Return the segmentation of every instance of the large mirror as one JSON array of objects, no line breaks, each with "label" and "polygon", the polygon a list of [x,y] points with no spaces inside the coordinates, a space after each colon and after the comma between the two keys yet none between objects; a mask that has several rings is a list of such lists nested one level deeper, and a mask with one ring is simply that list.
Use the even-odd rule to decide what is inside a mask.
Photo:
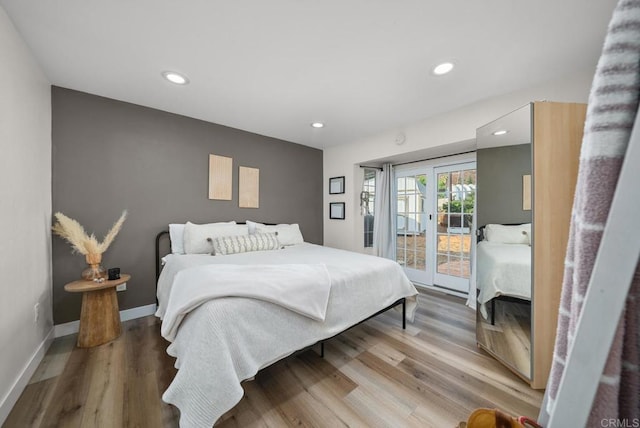
[{"label": "large mirror", "polygon": [[477,341],[480,346],[526,379],[530,379],[532,371],[531,354],[532,242],[532,203],[531,199],[532,143],[532,105],[527,105],[482,127],[477,129],[477,203],[476,208],[478,235],[476,252],[477,318]]}]

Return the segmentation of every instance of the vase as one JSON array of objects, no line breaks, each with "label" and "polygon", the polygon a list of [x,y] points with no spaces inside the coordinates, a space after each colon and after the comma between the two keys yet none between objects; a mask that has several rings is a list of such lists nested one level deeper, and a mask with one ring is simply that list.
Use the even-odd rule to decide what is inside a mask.
[{"label": "vase", "polygon": [[81,276],[82,280],[92,281],[106,278],[107,274],[106,270],[101,264],[102,254],[95,254],[91,253],[86,255],[86,261],[89,267],[82,271]]}]

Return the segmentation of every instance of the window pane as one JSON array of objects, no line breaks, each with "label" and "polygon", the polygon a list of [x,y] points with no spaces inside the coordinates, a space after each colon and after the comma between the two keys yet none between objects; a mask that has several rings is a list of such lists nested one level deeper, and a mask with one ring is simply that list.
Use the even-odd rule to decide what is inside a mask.
[{"label": "window pane", "polygon": [[463,184],[470,185],[475,185],[476,181],[476,171],[475,169],[473,170],[465,170],[464,173]]},{"label": "window pane", "polygon": [[450,215],[449,213],[449,233],[461,233],[462,219],[460,214],[455,213],[451,213]]},{"label": "window pane", "polygon": [[415,252],[413,251],[407,251],[406,266],[410,268],[414,268],[415,270],[415,261],[416,263]]},{"label": "window pane", "polygon": [[461,184],[461,172],[459,171],[453,171],[455,172],[451,172],[450,175],[451,186],[459,184]]},{"label": "window pane", "polygon": [[364,248],[373,247],[373,235],[374,215],[376,180],[377,169],[363,168],[364,176],[362,192],[360,196],[361,200],[360,202],[364,225]]},{"label": "window pane", "polygon": [[469,278],[470,276],[470,259],[468,258],[463,258],[461,262],[462,264],[462,276],[466,278]]},{"label": "window pane", "polygon": [[443,274],[449,274],[448,256],[445,254],[438,254],[437,257],[437,272]]},{"label": "window pane", "polygon": [[449,250],[449,236],[446,234],[438,234],[437,237],[437,252],[440,253],[447,253]]},{"label": "window pane", "polygon": [[407,245],[407,249],[410,251],[415,251],[416,249],[416,237],[415,233],[412,232],[411,234],[407,236],[408,243]]},{"label": "window pane", "polygon": [[462,273],[461,258],[453,255],[450,255],[449,262],[449,275],[458,276],[462,276]]},{"label": "window pane", "polygon": [[471,241],[471,236],[470,234],[467,234],[459,236],[462,240],[461,248],[460,249],[460,253],[465,257],[470,257]]},{"label": "window pane", "polygon": [[448,181],[449,183],[448,177],[448,173],[441,173],[439,174],[438,175],[438,179],[437,183],[438,183],[437,191],[440,192],[444,192],[448,190]]},{"label": "window pane", "polygon": [[414,193],[411,194],[410,199],[410,204],[408,212],[415,213],[418,211],[418,202],[419,198],[418,194],[414,192]]},{"label": "window pane", "polygon": [[460,253],[463,246],[463,236],[458,234],[459,235],[450,235],[449,238],[449,250],[452,256],[453,255],[460,256]]},{"label": "window pane", "polygon": [[421,225],[420,227],[421,233],[416,235],[416,268],[421,270],[425,270],[426,266],[426,239],[425,232],[426,218],[426,214],[422,214],[419,218],[421,219],[419,223]]},{"label": "window pane", "polygon": [[374,217],[370,214],[364,215],[364,244],[365,248],[368,247],[373,247],[373,237]]},{"label": "window pane", "polygon": [[420,234],[424,237],[426,231],[427,221],[427,215],[421,213],[417,215],[418,223],[418,230]]},{"label": "window pane", "polygon": [[447,193],[438,192],[437,197],[437,207],[438,213],[441,213],[446,212],[448,205],[448,197]]}]

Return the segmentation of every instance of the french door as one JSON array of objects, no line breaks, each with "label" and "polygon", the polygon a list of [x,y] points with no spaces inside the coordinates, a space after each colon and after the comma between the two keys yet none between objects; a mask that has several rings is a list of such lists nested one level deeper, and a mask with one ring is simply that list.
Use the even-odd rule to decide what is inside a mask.
[{"label": "french door", "polygon": [[476,182],[475,161],[441,166],[433,165],[416,168],[396,170],[395,178],[396,222],[396,259],[403,267],[410,280],[419,284],[439,287],[457,292],[468,293],[471,267],[471,257],[472,235],[475,231],[473,217],[475,202],[475,186]]},{"label": "french door", "polygon": [[395,186],[396,200],[396,261],[403,267],[410,280],[419,283],[428,283],[432,275],[431,266],[427,261],[427,251],[428,237],[431,232],[427,220],[427,203],[428,187],[431,187],[425,171],[415,170],[406,170],[401,172],[396,172]]},{"label": "french door", "polygon": [[471,272],[471,255],[472,235],[475,231],[473,226],[476,188],[476,177],[475,162],[469,163],[437,167],[434,171],[437,184],[436,203],[437,223],[435,233],[435,244],[436,251],[434,275],[434,284],[465,293],[469,291],[469,280]]}]

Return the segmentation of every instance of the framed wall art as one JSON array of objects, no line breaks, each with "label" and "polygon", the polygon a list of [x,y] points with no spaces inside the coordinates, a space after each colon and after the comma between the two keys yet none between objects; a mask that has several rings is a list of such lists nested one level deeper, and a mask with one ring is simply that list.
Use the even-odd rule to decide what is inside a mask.
[{"label": "framed wall art", "polygon": [[329,179],[329,194],[344,194],[345,192],[345,178],[344,176],[341,176],[337,177],[333,177]]},{"label": "framed wall art", "polygon": [[335,202],[329,204],[330,206],[330,210],[329,208],[330,214],[330,219],[335,219],[344,220],[345,218],[345,203],[343,202]]}]

